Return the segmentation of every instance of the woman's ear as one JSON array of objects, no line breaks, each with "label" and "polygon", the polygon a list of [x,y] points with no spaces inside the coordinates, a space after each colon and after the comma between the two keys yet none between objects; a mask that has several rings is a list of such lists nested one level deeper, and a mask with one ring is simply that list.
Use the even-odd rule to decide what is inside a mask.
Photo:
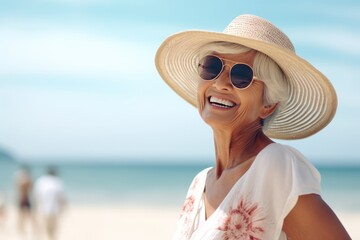
[{"label": "woman's ear", "polygon": [[278,105],[278,103],[273,103],[275,104],[267,105],[262,106],[262,108],[260,114],[260,118],[265,119],[273,113],[276,109]]}]

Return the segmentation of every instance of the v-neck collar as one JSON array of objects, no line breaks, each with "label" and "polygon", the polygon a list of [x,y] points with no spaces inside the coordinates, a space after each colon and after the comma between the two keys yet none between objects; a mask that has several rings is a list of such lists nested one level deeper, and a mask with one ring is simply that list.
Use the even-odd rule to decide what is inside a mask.
[{"label": "v-neck collar", "polygon": [[[191,239],[197,239],[192,237],[194,237],[201,232],[201,230],[211,223],[221,212],[220,210],[223,209],[226,204],[233,196],[235,194],[234,189],[238,189],[238,185],[240,185],[242,181],[243,182],[256,166],[257,160],[260,155],[268,148],[277,143],[270,143],[257,154],[254,160],[249,168],[234,184],[224,198],[219,205],[210,216],[206,219],[206,215],[202,217],[205,217],[205,221],[202,222],[202,225],[198,226],[198,227],[193,233]],[[204,175],[205,175],[204,179],[201,183],[201,186],[199,186],[199,189],[196,194],[197,194],[196,199],[199,199],[195,207],[196,207],[196,211],[193,211],[197,213],[202,213],[198,211],[202,200],[203,201],[204,201],[203,195],[205,190],[207,176],[208,178],[208,176],[209,171],[214,168],[212,167],[205,169]],[[203,207],[206,213],[206,211],[205,202],[203,202]],[[193,222],[196,216],[197,215],[194,215]]]}]

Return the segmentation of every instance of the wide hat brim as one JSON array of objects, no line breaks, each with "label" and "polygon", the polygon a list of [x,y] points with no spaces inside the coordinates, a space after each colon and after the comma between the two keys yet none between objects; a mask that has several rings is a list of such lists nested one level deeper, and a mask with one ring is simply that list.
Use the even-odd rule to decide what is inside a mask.
[{"label": "wide hat brim", "polygon": [[259,51],[267,55],[271,58],[278,64],[285,74],[289,83],[289,98],[282,109],[269,125],[265,133],[269,138],[286,139],[299,139],[307,137],[319,131],[327,125],[332,119],[335,114],[337,106],[337,99],[335,91],[329,80],[313,66],[290,50],[269,42],[217,32],[201,31],[185,31],[173,35],[167,38],[158,49],[155,60],[158,72],[166,83],[180,96],[194,106],[197,107],[197,86],[198,78],[196,72],[199,52],[202,46],[212,42],[222,41],[236,43]]}]

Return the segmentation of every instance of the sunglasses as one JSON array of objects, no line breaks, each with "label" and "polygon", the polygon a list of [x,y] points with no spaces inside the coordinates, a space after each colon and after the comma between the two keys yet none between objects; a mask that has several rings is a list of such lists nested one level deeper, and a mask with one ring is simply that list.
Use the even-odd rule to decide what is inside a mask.
[{"label": "sunglasses", "polygon": [[[201,59],[198,64],[197,70],[200,77],[204,80],[213,80],[218,78],[221,74],[224,69],[225,65],[222,58],[212,55],[207,55]],[[244,63],[238,63],[226,60],[229,62],[236,63],[230,68],[229,75],[231,82],[235,87],[240,89],[244,89],[250,86],[253,81],[254,76],[252,67]]]}]

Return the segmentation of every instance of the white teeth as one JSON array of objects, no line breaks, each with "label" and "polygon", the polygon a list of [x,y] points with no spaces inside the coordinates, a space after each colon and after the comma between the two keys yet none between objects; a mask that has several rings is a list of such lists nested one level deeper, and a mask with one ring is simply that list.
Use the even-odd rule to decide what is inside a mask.
[{"label": "white teeth", "polygon": [[230,107],[228,108],[235,106],[235,103],[234,103],[230,101],[225,99],[221,99],[213,96],[210,97],[210,102],[211,104],[215,104],[221,107]]}]

